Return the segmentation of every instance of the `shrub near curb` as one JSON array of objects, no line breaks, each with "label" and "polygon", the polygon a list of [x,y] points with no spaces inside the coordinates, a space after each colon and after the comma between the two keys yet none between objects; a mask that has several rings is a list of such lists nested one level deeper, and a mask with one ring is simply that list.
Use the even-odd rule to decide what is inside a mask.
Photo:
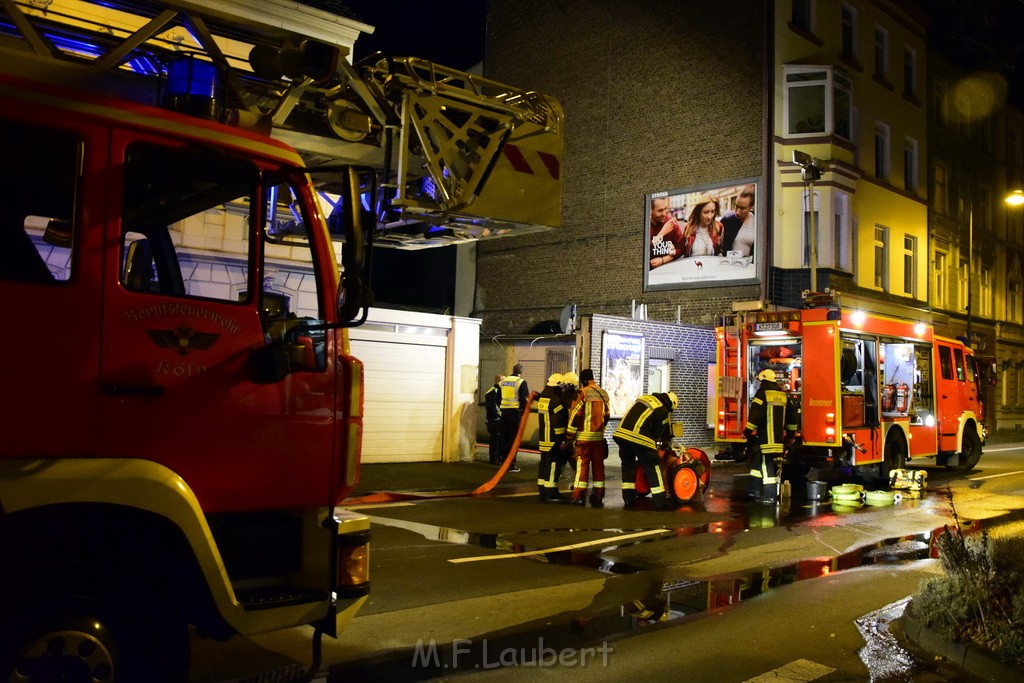
[{"label": "shrub near curb", "polygon": [[1004,662],[1024,667],[1024,539],[1017,537],[993,538],[984,530],[979,537],[965,537],[954,510],[955,528],[948,527],[936,538],[945,575],[925,582],[912,604],[913,617],[950,640],[957,642],[971,642],[991,652]]}]

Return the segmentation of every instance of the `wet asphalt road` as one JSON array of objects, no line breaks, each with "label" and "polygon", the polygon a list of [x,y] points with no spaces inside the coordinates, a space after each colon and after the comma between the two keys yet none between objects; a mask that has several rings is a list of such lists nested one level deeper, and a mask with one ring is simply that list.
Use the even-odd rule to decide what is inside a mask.
[{"label": "wet asphalt road", "polygon": [[[611,486],[603,510],[540,503],[531,484],[497,490],[485,496],[426,499],[361,508],[373,520],[373,594],[339,641],[324,639],[324,659],[332,680],[420,680],[458,675],[539,679],[580,673],[580,658],[589,660],[587,675],[602,680],[620,680],[642,662],[667,676],[685,666],[685,680],[747,680],[798,661],[805,680],[869,680],[868,666],[858,653],[867,643],[855,620],[912,595],[920,581],[940,570],[930,551],[934,532],[950,521],[950,494],[961,518],[991,525],[1024,510],[1024,447],[989,448],[979,468],[968,475],[930,467],[928,493],[880,509],[868,506],[841,511],[798,495],[774,505],[755,504],[736,494],[742,466],[715,462],[711,484],[703,499],[671,512],[622,509],[617,489]],[[307,628],[214,646],[196,641],[193,681],[280,680],[310,662]],[[903,680],[956,680],[932,665],[911,667]],[[547,667],[552,651],[565,657]],[[687,643],[699,654],[678,652]],[[598,649],[614,646],[614,656]]]}]

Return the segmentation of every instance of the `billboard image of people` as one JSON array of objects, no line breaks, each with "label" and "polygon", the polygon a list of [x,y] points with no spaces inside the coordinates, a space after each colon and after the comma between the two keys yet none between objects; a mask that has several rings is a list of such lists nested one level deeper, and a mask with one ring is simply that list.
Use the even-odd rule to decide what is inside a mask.
[{"label": "billboard image of people", "polygon": [[759,283],[759,276],[761,222],[757,210],[758,184],[753,178],[723,184],[651,193],[645,198],[649,229],[645,234],[645,290],[696,288]]}]

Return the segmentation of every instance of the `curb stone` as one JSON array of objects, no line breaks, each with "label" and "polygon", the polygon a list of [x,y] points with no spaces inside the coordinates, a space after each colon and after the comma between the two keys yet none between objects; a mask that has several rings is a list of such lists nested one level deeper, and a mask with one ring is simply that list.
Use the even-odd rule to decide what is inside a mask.
[{"label": "curb stone", "polygon": [[900,624],[906,637],[927,652],[944,657],[951,663],[969,673],[991,683],[1015,683],[1021,680],[1022,673],[1020,669],[1002,662],[983,649],[973,644],[952,642],[911,615],[912,601],[906,607],[900,620]]}]

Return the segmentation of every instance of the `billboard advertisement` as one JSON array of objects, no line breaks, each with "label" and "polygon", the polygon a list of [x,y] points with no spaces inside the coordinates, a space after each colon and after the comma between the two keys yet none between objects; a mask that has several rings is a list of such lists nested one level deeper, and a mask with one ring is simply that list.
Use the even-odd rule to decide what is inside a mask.
[{"label": "billboard advertisement", "polygon": [[609,395],[610,417],[615,418],[622,418],[638,397],[644,394],[644,381],[645,377],[643,365],[645,341],[643,335],[609,331],[603,331],[602,354],[601,385]]},{"label": "billboard advertisement", "polygon": [[645,206],[648,225],[644,241],[644,291],[715,287],[759,283],[763,228],[757,205],[759,186],[755,179],[744,179],[715,184],[647,194]]}]

